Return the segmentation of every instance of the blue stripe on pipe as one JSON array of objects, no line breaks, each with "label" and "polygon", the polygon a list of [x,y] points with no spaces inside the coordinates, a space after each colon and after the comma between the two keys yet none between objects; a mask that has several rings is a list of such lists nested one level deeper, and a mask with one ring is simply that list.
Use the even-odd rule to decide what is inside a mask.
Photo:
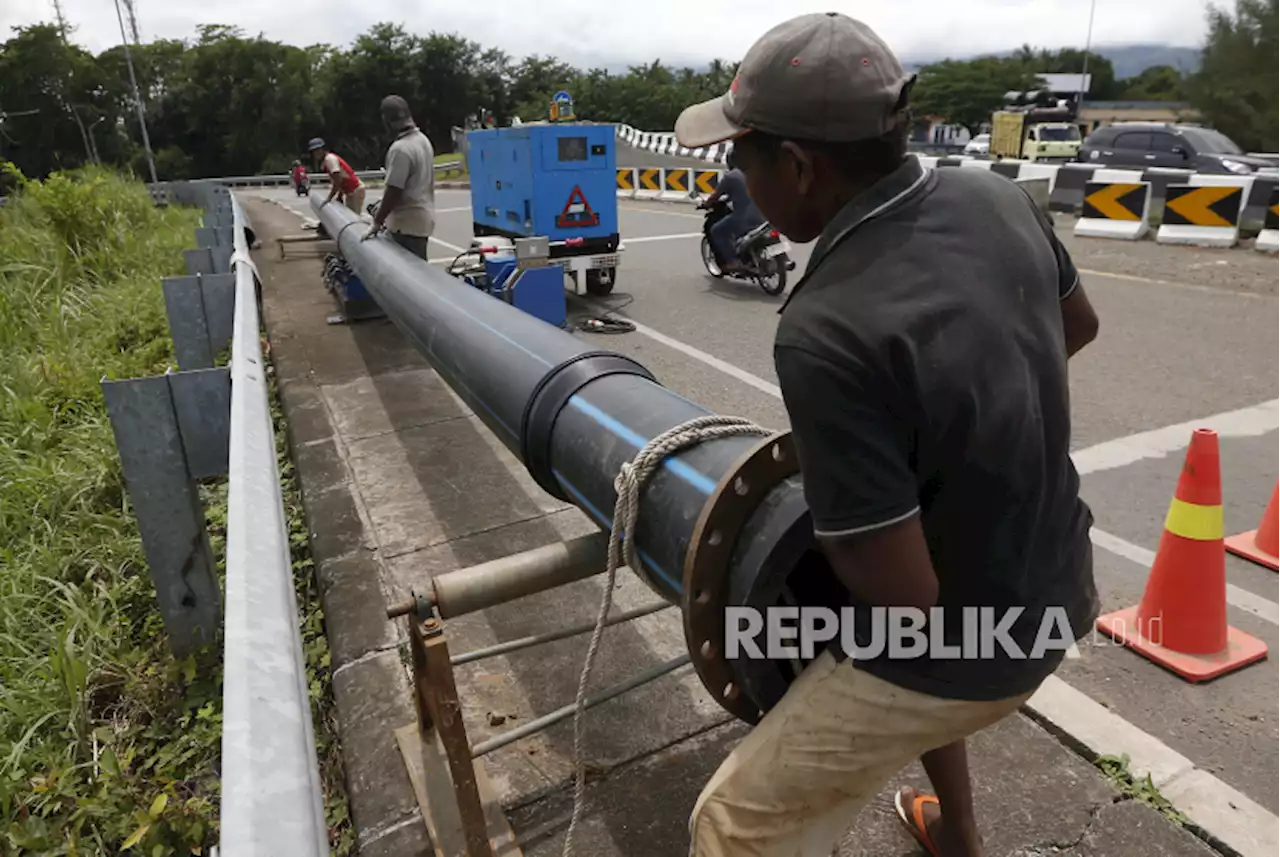
[{"label": "blue stripe on pipe", "polygon": [[[574,395],[569,401],[570,405],[616,435],[634,446],[638,452],[646,444],[648,440],[591,404]],[[705,495],[710,496],[716,488],[716,483],[706,476],[688,465],[673,458],[668,458],[663,462],[663,467]]]},{"label": "blue stripe on pipe", "polygon": [[[577,499],[579,505],[583,508],[603,527],[611,527],[611,521],[557,471],[553,469],[552,474],[562,486]],[[682,580],[675,578],[658,564],[645,552],[637,548],[637,555],[643,563],[677,593],[682,591]]]}]

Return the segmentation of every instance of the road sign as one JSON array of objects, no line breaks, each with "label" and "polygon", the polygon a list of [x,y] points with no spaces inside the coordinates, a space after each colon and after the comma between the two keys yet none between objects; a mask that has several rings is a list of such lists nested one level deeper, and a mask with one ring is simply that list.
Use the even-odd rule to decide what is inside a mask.
[{"label": "road sign", "polygon": [[694,181],[695,187],[698,192],[704,194],[709,194],[713,193],[718,185],[720,172],[715,170],[696,171]]},{"label": "road sign", "polygon": [[659,174],[661,170],[657,168],[647,168],[639,171],[639,183],[642,190],[660,191],[661,187],[659,183]]},{"label": "road sign", "polygon": [[1118,221],[1142,221],[1147,192],[1149,185],[1138,183],[1119,183],[1087,182],[1082,211],[1082,218]]},{"label": "road sign", "polygon": [[1200,186],[1170,185],[1166,190],[1166,201],[1162,224],[1234,228],[1238,223],[1243,192],[1242,186]]},{"label": "road sign", "polygon": [[599,224],[599,215],[594,212],[579,186],[575,186],[568,199],[562,212],[556,219],[556,225],[561,228],[584,227],[595,226]]},{"label": "road sign", "polygon": [[1277,230],[1280,226],[1278,222],[1280,219],[1280,191],[1273,190],[1269,200],[1269,205],[1265,215],[1264,228],[1268,230]]},{"label": "road sign", "polygon": [[621,168],[617,170],[617,188],[623,190],[634,190],[634,170],[629,168],[623,169]]}]

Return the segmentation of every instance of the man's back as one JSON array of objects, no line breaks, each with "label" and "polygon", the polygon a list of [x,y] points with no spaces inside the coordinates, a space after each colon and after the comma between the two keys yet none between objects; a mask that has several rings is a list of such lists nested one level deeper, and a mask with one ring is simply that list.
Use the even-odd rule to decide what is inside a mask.
[{"label": "man's back", "polygon": [[[1076,271],[1055,254],[1055,243],[1029,198],[1008,179],[981,171],[945,169],[921,173],[911,158],[895,177],[901,193],[880,208],[850,213],[853,223],[833,224],[815,246],[815,260],[783,313],[776,341],[780,379],[787,399],[794,421],[828,410],[844,411],[833,437],[807,452],[815,467],[848,468],[849,478],[824,481],[841,496],[814,498],[828,519],[814,521],[823,534],[856,532],[918,509],[947,612],[947,640],[959,639],[962,606],[1026,609],[1011,636],[1028,652],[1046,607],[1064,607],[1077,635],[1097,616],[1088,549],[1089,510],[1078,497],[1079,480],[1069,457],[1070,425],[1066,358],[1059,302],[1075,283]],[[918,661],[870,666],[886,678],[936,695],[996,698],[1035,684],[1057,664],[1000,660],[990,662]],[[884,490],[898,475],[876,472],[877,461],[903,460],[916,488],[891,497]]]},{"label": "man's back", "polygon": [[403,189],[403,199],[390,213],[386,226],[393,232],[420,237],[430,236],[434,232],[435,219],[434,196],[434,153],[429,138],[415,127],[405,131],[391,144],[387,156],[387,185]]}]

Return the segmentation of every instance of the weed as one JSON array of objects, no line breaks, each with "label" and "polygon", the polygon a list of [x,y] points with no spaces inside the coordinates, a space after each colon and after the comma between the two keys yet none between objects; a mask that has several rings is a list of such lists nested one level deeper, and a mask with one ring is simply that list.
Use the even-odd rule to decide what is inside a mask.
[{"label": "weed", "polygon": [[1185,826],[1187,819],[1159,791],[1152,781],[1149,774],[1141,779],[1135,778],[1129,767],[1130,761],[1128,756],[1103,755],[1097,758],[1094,763],[1114,786],[1124,797],[1150,806],[1175,823]]}]

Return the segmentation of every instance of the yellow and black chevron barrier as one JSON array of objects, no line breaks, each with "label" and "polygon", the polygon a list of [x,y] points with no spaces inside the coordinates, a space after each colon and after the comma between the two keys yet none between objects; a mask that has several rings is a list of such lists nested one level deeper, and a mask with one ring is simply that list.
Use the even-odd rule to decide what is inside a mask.
[{"label": "yellow and black chevron barrier", "polygon": [[701,195],[708,195],[714,193],[718,185],[720,175],[720,171],[716,170],[702,170],[694,172],[694,186],[697,193]]},{"label": "yellow and black chevron barrier", "polygon": [[1086,183],[1082,213],[1074,228],[1075,236],[1135,240],[1141,238],[1148,230],[1147,218],[1151,195],[1151,185],[1145,182],[1131,183],[1097,182],[1090,181]]},{"label": "yellow and black chevron barrier", "polygon": [[617,189],[623,191],[635,191],[635,170],[632,168],[617,168]]},{"label": "yellow and black chevron barrier", "polygon": [[637,190],[642,191],[661,192],[662,188],[660,175],[662,171],[660,168],[645,168],[637,170]]},{"label": "yellow and black chevron barrier", "polygon": [[1238,242],[1240,213],[1245,199],[1246,183],[1219,183],[1202,185],[1172,184],[1167,187],[1161,225],[1157,234],[1157,242],[1169,244],[1186,244],[1210,247],[1232,247]]},{"label": "yellow and black chevron barrier", "polygon": [[668,169],[664,171],[664,191],[670,193],[677,193],[683,196],[689,195],[691,170],[687,169]]}]

